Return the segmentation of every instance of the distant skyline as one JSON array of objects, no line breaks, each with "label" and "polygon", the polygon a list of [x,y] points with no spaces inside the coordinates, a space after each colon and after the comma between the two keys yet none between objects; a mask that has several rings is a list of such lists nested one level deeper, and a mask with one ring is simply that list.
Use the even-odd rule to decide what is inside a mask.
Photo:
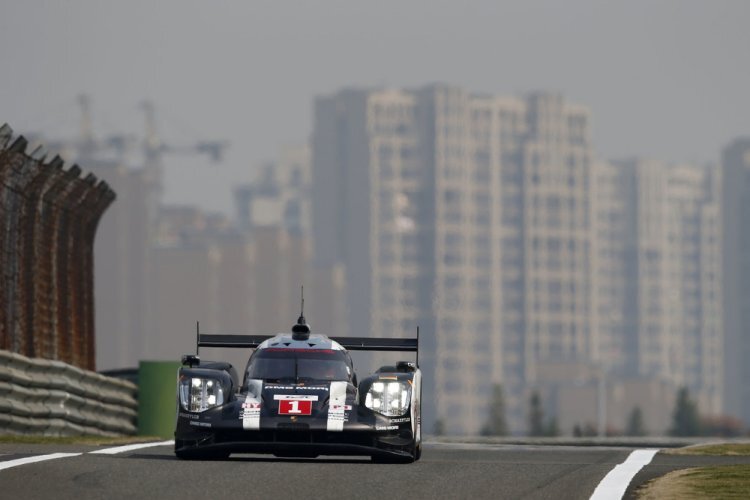
[{"label": "distant skyline", "polygon": [[750,73],[746,52],[750,44],[750,2],[649,1],[621,2],[583,1],[479,2],[383,2],[356,5],[345,1],[261,3],[144,2],[106,3],[78,1],[25,3],[0,0],[0,62],[4,68],[0,88],[0,118],[20,133],[39,132],[51,138],[72,138],[78,133],[79,113],[75,98],[83,92],[91,96],[95,131],[101,138],[116,133],[143,134],[143,118],[136,106],[146,98],[155,104],[162,138],[175,146],[213,138],[232,143],[224,163],[212,165],[199,158],[167,156],[166,202],[188,203],[232,214],[231,183],[247,182],[258,164],[276,159],[282,146],[307,142],[311,129],[314,96],[333,93],[345,86],[405,88],[443,81],[479,93],[516,95],[535,90],[552,90],[591,109],[594,149],[601,158],[646,157],[670,162],[717,163],[721,148],[735,137],[750,134],[748,96]]}]

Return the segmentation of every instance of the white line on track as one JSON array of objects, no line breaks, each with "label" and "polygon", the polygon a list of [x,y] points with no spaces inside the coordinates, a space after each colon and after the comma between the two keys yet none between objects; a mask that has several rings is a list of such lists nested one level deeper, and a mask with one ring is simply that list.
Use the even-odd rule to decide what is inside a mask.
[{"label": "white line on track", "polygon": [[26,464],[45,461],[54,459],[78,456],[83,453],[53,453],[55,454],[42,455],[0,462],[0,470],[6,469]]},{"label": "white line on track", "polygon": [[621,499],[626,491],[629,484],[633,477],[646,465],[650,462],[659,450],[657,449],[643,449],[633,451],[623,463],[619,464],[610,471],[601,481],[590,498],[590,500],[604,500]]},{"label": "white line on track", "polygon": [[117,454],[129,451],[150,447],[161,446],[174,445],[174,440],[169,440],[171,441],[153,442],[136,444],[116,447],[110,448],[94,451],[88,453],[95,454]]}]

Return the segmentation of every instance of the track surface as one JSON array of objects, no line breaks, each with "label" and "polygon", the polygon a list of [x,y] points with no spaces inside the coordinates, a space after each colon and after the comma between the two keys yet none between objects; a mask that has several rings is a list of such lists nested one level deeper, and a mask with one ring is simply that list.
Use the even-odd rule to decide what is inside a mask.
[{"label": "track surface", "polygon": [[[111,455],[98,455],[87,453],[101,448],[82,446],[0,445],[0,462],[49,453],[83,452],[82,455],[23,465],[0,471],[0,490],[2,498],[73,499],[157,498],[162,499],[221,498],[269,498],[273,499],[362,498],[369,499],[412,498],[572,499],[588,499],[604,475],[628,456],[631,448],[434,444],[426,444],[421,461],[407,465],[383,465],[356,458],[280,459],[259,455],[234,455],[226,461],[178,461],[169,446],[160,446]],[[674,469],[712,463],[750,463],[750,456],[737,459],[675,456],[659,454],[634,479],[626,495],[630,498],[634,486]]]}]

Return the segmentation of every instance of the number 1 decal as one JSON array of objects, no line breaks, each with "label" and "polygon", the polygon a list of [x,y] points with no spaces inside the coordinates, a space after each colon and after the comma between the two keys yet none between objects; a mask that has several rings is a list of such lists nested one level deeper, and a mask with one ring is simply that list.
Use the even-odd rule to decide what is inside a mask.
[{"label": "number 1 decal", "polygon": [[283,399],[279,401],[279,415],[311,415],[312,401],[308,400],[289,400]]}]

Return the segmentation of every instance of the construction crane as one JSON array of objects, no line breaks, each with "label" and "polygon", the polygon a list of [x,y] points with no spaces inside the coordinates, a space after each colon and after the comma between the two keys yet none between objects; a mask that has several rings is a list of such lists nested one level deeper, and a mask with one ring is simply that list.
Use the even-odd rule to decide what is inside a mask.
[{"label": "construction crane", "polygon": [[[188,145],[174,145],[164,143],[159,137],[156,123],[155,108],[152,102],[146,100],[140,103],[139,107],[145,114],[145,137],[142,143],[142,150],[147,167],[155,167],[160,168],[162,156],[166,154],[206,154],[213,163],[221,162],[227,143],[222,141],[201,141]],[[81,112],[80,137],[77,147],[80,156],[89,156],[95,152],[108,149],[113,150],[122,158],[137,142],[133,135],[121,134],[113,135],[100,142],[96,140],[93,131],[91,107],[91,101],[89,95],[81,94],[77,99]]]},{"label": "construction crane", "polygon": [[145,114],[145,136],[143,142],[143,153],[146,166],[152,173],[159,200],[163,192],[164,166],[162,158],[165,154],[182,154],[186,155],[207,154],[212,162],[218,162],[222,160],[225,143],[218,141],[200,141],[193,144],[178,146],[164,143],[159,136],[156,121],[155,107],[151,101],[145,100],[140,103],[140,108]]},{"label": "construction crane", "polygon": [[163,143],[159,138],[156,124],[154,104],[148,100],[141,102],[140,107],[144,112],[145,117],[146,134],[144,142],[144,153],[147,161],[159,162],[162,154],[206,154],[210,158],[212,162],[220,162],[223,158],[223,152],[227,145],[224,141],[200,141],[190,145],[178,146]]}]

